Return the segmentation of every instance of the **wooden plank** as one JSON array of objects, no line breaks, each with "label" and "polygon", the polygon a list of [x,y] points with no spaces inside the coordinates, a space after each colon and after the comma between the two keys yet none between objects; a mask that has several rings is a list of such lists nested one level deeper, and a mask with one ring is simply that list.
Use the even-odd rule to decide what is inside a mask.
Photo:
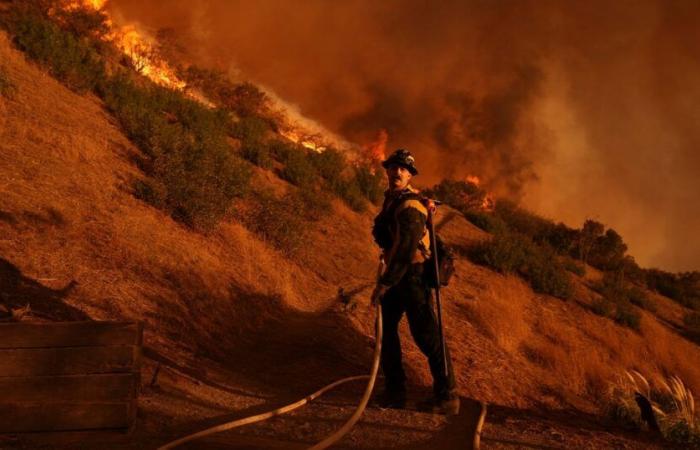
[{"label": "wooden plank", "polygon": [[41,376],[31,377],[0,377],[0,402],[6,403],[25,402],[60,402],[71,401],[75,402],[120,401],[125,401],[135,398],[137,391],[137,377],[133,374],[98,374],[94,375]]},{"label": "wooden plank", "polygon": [[23,323],[6,323],[0,324],[0,348],[26,348],[59,347],[96,346],[107,345],[141,345],[142,325],[138,323],[120,322],[101,322],[90,321],[86,322]]},{"label": "wooden plank", "polygon": [[140,369],[135,364],[139,347],[133,346],[105,346],[101,347],[70,347],[46,348],[0,349],[0,377],[15,376],[70,375],[75,374],[124,373],[136,372]]},{"label": "wooden plank", "polygon": [[0,403],[0,432],[10,433],[19,432],[50,431],[104,429],[126,428],[130,425],[129,420],[132,406],[127,402],[89,403],[79,403],[60,402],[56,403]]}]

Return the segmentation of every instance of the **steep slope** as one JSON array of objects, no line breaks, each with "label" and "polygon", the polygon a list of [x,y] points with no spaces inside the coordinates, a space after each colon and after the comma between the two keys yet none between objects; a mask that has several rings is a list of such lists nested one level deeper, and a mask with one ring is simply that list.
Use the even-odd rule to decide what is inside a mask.
[{"label": "steep slope", "polygon": [[[372,213],[358,215],[337,201],[330,216],[309,225],[311,237],[297,256],[286,258],[235,221],[222,224],[208,235],[195,233],[133,197],[130,186],[141,175],[132,160],[138,151],[123,135],[96,97],[75,95],[25,59],[0,32],[0,60],[18,89],[13,99],[0,99],[0,285],[3,303],[13,308],[29,304],[39,320],[128,319],[145,321],[146,359],[138,446],[161,442],[164,436],[191,429],[229,411],[259,408],[275,399],[294,398],[338,378],[366,372],[371,356],[372,319],[366,305],[373,281],[377,255],[369,235]],[[568,302],[536,294],[519,278],[498,274],[461,258],[457,263],[458,277],[444,292],[446,327],[461,394],[496,404],[495,417],[521,417],[521,429],[537,429],[546,419],[530,419],[531,411],[570,410],[579,418],[598,411],[595,402],[625,369],[635,368],[650,377],[674,373],[700,393],[700,350],[651,313],[644,312],[639,334],[594,315],[585,308],[594,296],[584,279],[577,279],[577,300]],[[489,237],[449,208],[443,209],[439,230],[447,240],[462,247]],[[429,385],[428,369],[403,323],[406,361],[415,384]],[[297,439],[308,442],[338,421],[342,414],[320,410],[300,419],[310,423]],[[423,439],[443,425],[440,421],[414,418],[406,439]],[[349,437],[354,446],[374,448],[381,431],[365,425]],[[360,305],[351,312],[339,309],[337,294],[341,287]],[[393,428],[407,418],[374,413],[367,418]],[[574,446],[588,438],[575,436],[576,420],[569,419],[566,429]],[[294,436],[288,422],[259,429]],[[502,437],[508,427],[495,425],[485,431],[487,437]],[[595,424],[585,426],[606,443],[603,429]],[[260,172],[257,183],[271,183],[272,173]],[[353,402],[354,387],[340,396],[347,404]],[[315,428],[317,420],[328,415],[332,422]],[[396,438],[384,437],[385,445],[400,443]],[[159,363],[158,379],[152,378]]]}]

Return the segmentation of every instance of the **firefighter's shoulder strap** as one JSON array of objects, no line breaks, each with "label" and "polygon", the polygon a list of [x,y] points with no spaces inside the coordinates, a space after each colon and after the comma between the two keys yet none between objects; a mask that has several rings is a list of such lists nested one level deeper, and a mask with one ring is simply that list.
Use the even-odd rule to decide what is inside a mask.
[{"label": "firefighter's shoulder strap", "polygon": [[424,203],[424,198],[420,195],[418,191],[413,191],[403,195],[399,200],[399,203],[394,212],[394,217],[396,221],[400,213],[409,208],[413,208],[420,212],[425,217],[426,225],[423,230],[423,233],[420,239],[416,254],[413,259],[413,262],[422,262],[430,257],[430,236],[427,229],[428,211]]}]

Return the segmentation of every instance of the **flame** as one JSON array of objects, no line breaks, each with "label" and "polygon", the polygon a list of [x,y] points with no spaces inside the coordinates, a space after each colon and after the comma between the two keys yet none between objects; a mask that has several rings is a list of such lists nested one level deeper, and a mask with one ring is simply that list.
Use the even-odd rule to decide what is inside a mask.
[{"label": "flame", "polygon": [[[134,25],[129,25],[121,27],[108,37],[113,41],[120,50],[130,58],[134,68],[140,73],[156,83],[163,86],[181,91],[185,89],[187,84],[177,76],[167,63],[157,56],[155,43],[146,35],[138,31]],[[92,0],[96,2],[101,0]]]},{"label": "flame", "polygon": [[291,141],[313,151],[321,153],[328,148],[319,142],[320,137],[316,135],[307,135],[291,129],[286,130],[280,130],[280,134]]},{"label": "flame", "polygon": [[477,186],[481,185],[480,184],[480,180],[478,176],[472,175],[467,175],[465,179],[468,183],[471,183]]},{"label": "flame", "polygon": [[363,146],[363,150],[366,157],[371,162],[383,162],[386,158],[386,148],[388,140],[388,132],[384,129],[380,129],[375,140]]},{"label": "flame", "polygon": [[[175,72],[166,61],[159,57],[155,40],[146,33],[137,29],[135,25],[117,26],[107,13],[106,25],[110,31],[102,38],[112,43],[129,58],[134,69],[155,83],[159,85],[180,91],[185,91],[187,83],[178,77]],[[109,0],[76,0],[67,4],[64,8],[68,11],[79,8],[92,9],[96,11],[104,11]],[[187,91],[186,94],[211,107],[215,106],[200,94]]]},{"label": "flame", "polygon": [[480,187],[481,181],[479,177],[475,175],[468,175],[463,179],[468,183],[470,183],[479,188],[478,191],[480,193],[474,196],[470,196],[465,193],[463,195],[465,204],[469,204],[473,207],[485,211],[493,211],[495,208],[495,201],[492,194]]}]

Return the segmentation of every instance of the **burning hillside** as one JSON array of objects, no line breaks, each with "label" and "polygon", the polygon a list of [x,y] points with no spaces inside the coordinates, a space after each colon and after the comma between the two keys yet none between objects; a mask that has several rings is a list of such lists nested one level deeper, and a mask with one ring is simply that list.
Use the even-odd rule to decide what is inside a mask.
[{"label": "burning hillside", "polygon": [[[219,423],[229,411],[266,407],[270,400],[303,395],[336,379],[365,372],[371,356],[372,317],[366,305],[375,282],[377,251],[368,232],[387,181],[377,165],[396,138],[396,130],[376,123],[362,132],[356,160],[300,119],[281,120],[268,91],[218,72],[164,59],[156,41],[144,36],[159,70],[142,71],[152,60],[133,60],[120,42],[120,26],[91,6],[88,15],[68,1],[62,9],[42,10],[41,3],[16,2],[0,7],[0,178],[7,180],[0,187],[0,320],[81,318],[144,321],[146,333],[138,429],[128,438],[134,449],[155,447],[208,421]],[[617,231],[591,219],[578,229],[540,217],[509,201],[492,202],[488,177],[474,169],[434,185],[432,192],[454,207],[442,206],[435,227],[456,255],[456,274],[443,294],[445,325],[460,395],[489,402],[493,419],[484,429],[483,440],[490,445],[539,446],[656,448],[664,445],[644,433],[634,393],[639,393],[669,414],[659,420],[666,439],[688,443],[695,436],[681,406],[700,388],[700,340],[700,273],[676,274],[638,267]],[[323,404],[310,406],[303,414],[253,427],[202,444],[220,445],[222,441],[266,448],[281,442],[291,445],[314,442],[346,415],[357,393],[351,388]],[[356,448],[424,446],[442,450],[455,447],[434,439],[450,428],[439,418],[374,408],[344,442]],[[405,347],[406,372],[418,393],[429,390],[430,372],[418,347]],[[464,129],[445,125],[451,132],[471,142]],[[473,127],[486,140],[490,127]],[[167,86],[165,80],[185,82],[185,86]],[[411,342],[408,329],[402,329],[402,341]],[[160,69],[175,75],[152,78]],[[191,95],[194,91],[207,98],[206,103]]]},{"label": "burning hillside", "polygon": [[270,87],[302,110],[351,142],[370,143],[380,128],[388,131],[388,148],[408,147],[423,163],[422,178],[427,186],[447,177],[462,179],[467,175],[478,175],[484,187],[498,195],[522,200],[526,206],[571,225],[583,223],[586,218],[601,218],[626,236],[633,252],[644,265],[689,271],[700,266],[700,248],[694,230],[700,229],[697,143],[698,87],[698,5],[693,3],[652,0],[633,2],[578,1],[573,3],[448,1],[439,8],[421,1],[288,3],[209,1],[204,8],[183,0],[170,1],[167,9],[154,0],[116,0],[112,6],[126,18],[152,27],[176,29],[196,63],[234,70]]}]

